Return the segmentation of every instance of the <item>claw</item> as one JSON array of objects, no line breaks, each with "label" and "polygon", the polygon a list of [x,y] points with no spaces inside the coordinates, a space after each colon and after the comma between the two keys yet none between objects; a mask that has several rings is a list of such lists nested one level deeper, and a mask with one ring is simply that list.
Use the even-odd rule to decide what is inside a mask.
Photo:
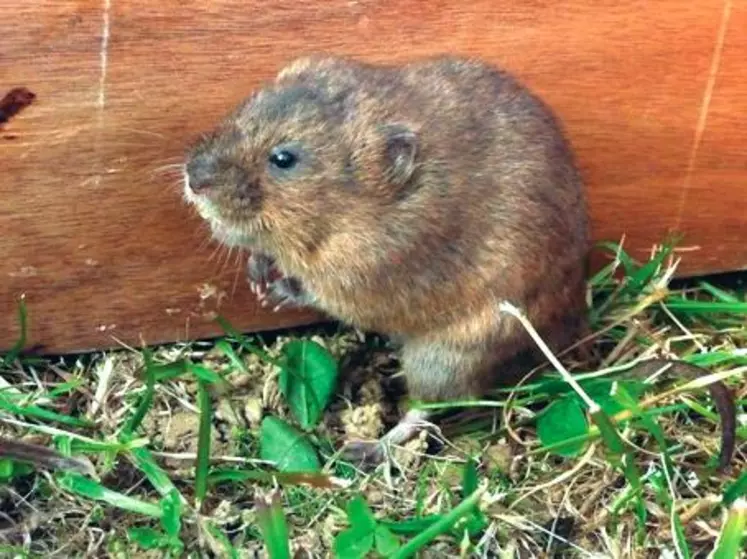
[{"label": "claw", "polygon": [[285,299],[277,304],[272,310],[272,312],[277,312],[283,308],[287,307],[289,303],[289,299]]}]

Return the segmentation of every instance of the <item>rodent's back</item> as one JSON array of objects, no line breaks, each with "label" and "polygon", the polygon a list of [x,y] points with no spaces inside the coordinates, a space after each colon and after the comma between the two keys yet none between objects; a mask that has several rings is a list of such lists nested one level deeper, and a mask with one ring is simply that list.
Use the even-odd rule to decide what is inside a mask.
[{"label": "rodent's back", "polygon": [[[492,313],[491,303],[503,298],[524,306],[538,322],[563,320],[562,313],[578,314],[588,246],[586,208],[581,181],[561,128],[549,108],[511,76],[482,63],[451,57],[441,57],[400,67],[383,67],[327,58],[301,62],[280,74],[279,83],[300,82],[318,86],[331,95],[345,99],[348,127],[340,131],[343,138],[353,129],[374,129],[377,123],[400,122],[413,130],[418,138],[417,170],[413,183],[396,202],[377,205],[375,200],[360,200],[362,210],[349,220],[342,219],[315,267],[307,270],[312,286],[326,294],[333,314],[345,316],[364,327],[393,332],[448,328],[459,322],[463,331],[484,328],[485,318],[470,326],[468,316]],[[372,182],[385,180],[379,176],[368,176]]]}]

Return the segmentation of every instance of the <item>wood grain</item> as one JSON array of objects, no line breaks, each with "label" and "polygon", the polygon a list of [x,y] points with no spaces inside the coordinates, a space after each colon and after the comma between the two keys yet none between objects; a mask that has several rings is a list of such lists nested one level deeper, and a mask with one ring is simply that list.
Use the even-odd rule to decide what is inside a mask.
[{"label": "wood grain", "polygon": [[163,167],[179,162],[186,147],[285,62],[304,53],[324,51],[390,62],[443,51],[480,56],[512,70],[556,108],[568,130],[589,188],[595,238],[619,240],[624,233],[627,250],[641,258],[673,227],[685,231],[687,244],[701,248],[684,256],[683,274],[747,267],[745,196],[744,114],[747,110],[745,3],[706,0],[597,2],[577,0],[550,2],[380,0],[174,1],[117,0],[0,2],[0,89],[25,86],[37,94],[36,102],[0,130],[0,278],[0,348],[7,348],[17,339],[15,300],[24,293],[30,315],[30,341],[54,352],[167,341],[220,334],[211,317],[218,311],[244,331],[280,327],[316,319],[308,312],[271,314],[256,307],[243,280],[240,254],[228,255],[207,241],[207,230],[182,201],[177,175]]},{"label": "wood grain", "polygon": [[747,2],[727,2],[723,14],[723,40],[718,42],[715,51],[711,88],[703,102],[702,137],[694,146],[691,161],[680,196],[680,212],[673,228],[689,233],[689,244],[701,245],[696,269],[747,269],[747,128],[744,123],[747,112],[747,70],[745,64],[747,49]]}]

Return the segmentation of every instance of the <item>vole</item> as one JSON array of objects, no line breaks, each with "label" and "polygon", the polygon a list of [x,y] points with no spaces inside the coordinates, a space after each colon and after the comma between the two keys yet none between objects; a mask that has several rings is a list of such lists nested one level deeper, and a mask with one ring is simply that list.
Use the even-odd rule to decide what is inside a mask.
[{"label": "vole", "polygon": [[[400,359],[410,396],[423,402],[480,397],[500,379],[511,378],[537,360],[537,348],[517,319],[498,311],[503,300],[520,307],[553,351],[574,343],[586,326],[587,253],[590,247],[589,222],[584,185],[562,126],[552,109],[508,72],[474,59],[441,55],[397,65],[377,65],[337,56],[315,55],[296,59],[234,109],[218,126],[190,148],[184,168],[184,196],[210,224],[214,237],[224,244],[249,248],[248,274],[252,287],[267,305],[311,307],[359,329],[389,334],[401,344]],[[384,443],[401,444],[416,434],[427,413],[410,411],[379,441],[348,444],[345,457],[381,461]]]}]

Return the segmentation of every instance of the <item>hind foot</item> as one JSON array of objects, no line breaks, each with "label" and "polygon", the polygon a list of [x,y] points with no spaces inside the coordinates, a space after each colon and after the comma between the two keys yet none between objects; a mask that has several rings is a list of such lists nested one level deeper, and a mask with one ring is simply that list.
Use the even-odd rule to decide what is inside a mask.
[{"label": "hind foot", "polygon": [[422,430],[431,428],[432,424],[427,421],[431,414],[425,410],[412,410],[407,412],[403,418],[392,429],[379,439],[374,441],[354,441],[346,444],[342,451],[340,458],[365,470],[374,468],[385,461],[390,446],[402,445],[418,436]]}]

